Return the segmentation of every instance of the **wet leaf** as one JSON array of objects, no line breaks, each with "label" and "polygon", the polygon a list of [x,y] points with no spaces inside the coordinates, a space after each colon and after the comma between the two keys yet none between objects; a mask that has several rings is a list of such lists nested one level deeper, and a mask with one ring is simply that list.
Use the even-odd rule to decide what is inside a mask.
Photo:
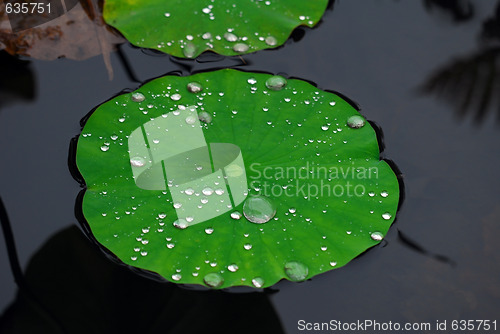
[{"label": "wet leaf", "polygon": [[86,121],[76,148],[76,164],[87,186],[81,207],[88,228],[97,240],[126,264],[154,272],[172,282],[207,285],[215,289],[243,285],[266,288],[284,278],[296,281],[308,279],[318,274],[344,265],[367,249],[379,243],[394,220],[399,200],[399,185],[395,173],[387,163],[379,159],[379,147],[374,129],[350,104],[336,94],[319,90],[307,82],[259,73],[250,73],[227,69],[184,77],[167,76],[151,81],[134,92],[122,94],[99,106]]},{"label": "wet leaf", "polygon": [[[124,42],[123,38],[105,24],[101,15],[94,16],[83,9],[81,4],[78,4],[64,15],[33,28],[14,33],[11,29],[3,4],[0,4],[0,49],[4,49],[12,55],[21,55],[43,60],[52,60],[62,57],[77,60],[82,60],[102,54],[109,72],[112,73],[109,57],[110,52],[114,50],[115,45]],[[92,3],[95,12],[99,13],[97,2],[92,0],[90,4],[86,4],[87,10]]]},{"label": "wet leaf", "polygon": [[280,46],[287,40],[293,29],[301,25],[312,27],[318,23],[328,4],[328,0],[275,0],[271,1],[253,0],[230,1],[222,0],[215,2],[207,0],[199,1],[174,0],[166,1],[160,0],[134,1],[106,0],[104,10],[104,17],[107,23],[118,29],[132,44],[140,47],[156,49],[178,57],[193,58],[205,51],[210,50],[223,55],[237,55]]}]

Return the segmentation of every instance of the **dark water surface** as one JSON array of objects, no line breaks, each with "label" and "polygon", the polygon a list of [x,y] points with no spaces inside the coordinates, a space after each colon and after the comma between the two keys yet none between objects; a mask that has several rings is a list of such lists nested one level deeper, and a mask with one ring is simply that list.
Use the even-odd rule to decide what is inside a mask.
[{"label": "dark water surface", "polygon": [[[279,291],[269,296],[286,333],[299,333],[297,325],[300,319],[310,322],[373,320],[381,322],[425,322],[448,321],[464,319],[496,319],[500,328],[500,127],[500,69],[500,17],[495,17],[497,1],[471,1],[472,11],[467,6],[453,10],[439,6],[447,1],[350,1],[336,1],[334,8],[326,13],[320,26],[307,31],[303,39],[276,50],[244,56],[244,70],[281,73],[315,82],[320,88],[339,91],[360,104],[364,116],[382,126],[385,137],[385,157],[394,160],[403,173],[406,190],[405,201],[384,243],[367,252],[344,267],[321,275],[303,283],[282,282],[272,288]],[[36,92],[33,100],[0,92],[0,193],[8,210],[22,266],[26,268],[29,260],[52,235],[77,224],[73,211],[75,199],[80,189],[67,170],[69,140],[80,131],[79,120],[91,109],[125,88],[138,87],[129,77],[115,52],[112,59],[115,76],[110,82],[101,56],[82,62],[63,60],[50,62],[34,61],[18,73],[1,69],[2,80],[32,70]],[[154,57],[125,45],[124,51],[140,80],[146,80],[174,70],[187,70],[167,57]],[[5,311],[15,299],[17,289],[10,271],[3,238],[0,242],[0,310]],[[233,302],[242,314],[267,322],[260,312],[273,313],[266,301],[243,300]],[[215,63],[181,62],[195,70],[239,64],[241,60],[234,58]],[[64,248],[57,248],[38,261],[59,263],[58,253],[65,259]],[[68,269],[66,280],[79,282],[82,278]],[[222,306],[219,320],[229,316]],[[61,279],[48,275],[42,276],[46,280]],[[35,267],[31,273],[35,282],[37,278]],[[468,4],[466,0],[451,3]],[[64,232],[74,234],[73,228]]]}]

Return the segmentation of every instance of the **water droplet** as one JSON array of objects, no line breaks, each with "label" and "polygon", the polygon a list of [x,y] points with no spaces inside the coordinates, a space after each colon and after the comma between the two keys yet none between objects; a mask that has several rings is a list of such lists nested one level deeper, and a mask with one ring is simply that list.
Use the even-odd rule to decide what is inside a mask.
[{"label": "water droplet", "polygon": [[320,128],[324,131],[327,131],[329,129],[329,125],[324,125]]},{"label": "water droplet", "polygon": [[243,214],[247,220],[253,223],[261,224],[266,223],[274,217],[276,213],[276,208],[274,204],[267,198],[259,195],[248,197],[243,206]]},{"label": "water droplet", "polygon": [[235,34],[228,32],[227,31],[224,35],[224,38],[229,42],[235,42],[239,39],[238,38]]},{"label": "water droplet", "polygon": [[172,278],[173,280],[178,281],[182,278],[182,275],[178,273],[174,274],[173,273]]},{"label": "water droplet", "polygon": [[204,195],[208,196],[212,195],[214,191],[213,190],[212,188],[208,187],[207,187],[203,189],[202,192]]},{"label": "water droplet", "polygon": [[389,195],[387,191],[382,191],[380,195],[385,198],[385,197],[389,197],[387,196]]},{"label": "water droplet", "polygon": [[368,192],[368,195],[371,197],[375,196],[375,193],[373,191],[369,191],[371,192]]},{"label": "water droplet", "polygon": [[243,53],[249,50],[249,46],[247,44],[243,43],[238,43],[234,45],[233,48],[234,51],[239,53]]},{"label": "water droplet", "polygon": [[244,249],[246,250],[250,250],[253,246],[252,245],[247,243],[247,244],[244,245]]},{"label": "water droplet", "polygon": [[173,222],[173,226],[180,229],[186,229],[188,226],[188,222],[184,219],[179,219]]},{"label": "water droplet", "polygon": [[195,116],[191,115],[186,117],[185,122],[190,125],[192,125],[196,123],[197,119]]},{"label": "water droplet", "polygon": [[257,288],[261,288],[264,284],[264,280],[260,277],[255,277],[257,278],[252,279],[252,284]]},{"label": "water droplet", "polygon": [[166,218],[166,214],[165,213],[162,213],[158,214],[158,216],[161,220],[162,219]]},{"label": "water droplet", "polygon": [[215,192],[217,195],[221,195],[224,194],[224,190],[219,188],[220,189],[216,189]]},{"label": "water droplet", "polygon": [[292,261],[287,263],[286,263],[284,268],[285,272],[286,275],[293,281],[302,281],[306,279],[308,275],[308,267],[300,262]]},{"label": "water droplet", "polygon": [[185,194],[190,196],[194,194],[195,190],[194,192],[194,189],[190,188],[187,188],[184,192]]},{"label": "water droplet", "polygon": [[254,78],[249,78],[247,81],[248,83],[253,85],[257,83],[257,80]]},{"label": "water droplet", "polygon": [[178,93],[171,95],[171,97],[170,98],[175,101],[176,101],[180,100],[182,96]]},{"label": "water droplet", "polygon": [[375,232],[371,233],[371,238],[376,241],[381,241],[384,237],[382,233],[380,232]]},{"label": "water droplet", "polygon": [[171,14],[167,12],[165,13],[164,14],[165,17],[170,17]]},{"label": "water droplet", "polygon": [[197,51],[197,48],[195,44],[191,43],[187,43],[183,49],[183,54],[188,58],[193,58],[195,55]]},{"label": "water droplet", "polygon": [[239,268],[236,264],[232,264],[228,266],[228,270],[232,272],[236,272]]},{"label": "water droplet", "polygon": [[203,34],[202,37],[204,40],[207,40],[212,38],[212,36],[210,32],[207,32]]},{"label": "water droplet", "polygon": [[347,125],[352,128],[355,129],[357,129],[363,127],[365,124],[365,119],[361,116],[357,115],[353,115],[347,119]]},{"label": "water droplet", "polygon": [[199,120],[205,123],[211,123],[212,121],[212,116],[207,112],[201,112],[198,116]]},{"label": "water droplet", "polygon": [[332,261],[328,264],[330,264],[330,266],[334,267],[335,265],[336,267],[337,263],[338,262]]},{"label": "water droplet", "polygon": [[187,84],[187,88],[189,92],[194,93],[198,93],[202,91],[202,85],[198,82],[191,82]]},{"label": "water droplet", "polygon": [[182,207],[182,203],[177,203],[177,202],[173,204],[173,207],[176,209],[178,209]]},{"label": "water droplet", "polygon": [[141,102],[145,100],[145,96],[142,93],[138,92],[134,92],[136,93],[132,93],[131,98],[132,101],[137,102]]},{"label": "water droplet", "polygon": [[322,251],[326,251],[327,249],[327,247],[326,246],[322,246],[321,249]]},{"label": "water droplet", "polygon": [[385,212],[387,213],[382,214],[382,218],[386,220],[389,220],[392,216],[389,212]]},{"label": "water droplet", "polygon": [[278,91],[282,89],[286,86],[287,82],[287,81],[284,77],[277,75],[275,76],[273,76],[267,79],[265,83],[267,88],[272,89],[270,90]]},{"label": "water droplet", "polygon": [[213,288],[217,288],[221,286],[223,284],[224,280],[220,274],[216,273],[209,273],[204,277],[204,281],[206,285]]},{"label": "water droplet", "polygon": [[135,157],[130,159],[130,164],[134,167],[142,167],[146,164],[145,160],[141,157]]},{"label": "water droplet", "polygon": [[205,233],[209,235],[213,233],[214,231],[214,229],[212,228],[206,228],[205,231]]},{"label": "water droplet", "polygon": [[288,211],[293,214],[296,212],[296,208],[292,208],[294,207],[290,208],[289,209]]},{"label": "water droplet", "polygon": [[230,214],[231,218],[237,220],[241,219],[242,215],[239,211],[235,211]]},{"label": "water droplet", "polygon": [[170,249],[174,248],[175,246],[175,244],[173,243],[167,243],[167,248]]},{"label": "water droplet", "polygon": [[276,38],[272,36],[269,36],[265,38],[265,43],[270,46],[275,46],[277,44],[277,40]]},{"label": "water droplet", "polygon": [[207,204],[208,203],[208,199],[207,198],[203,198],[199,201],[203,204]]},{"label": "water droplet", "polygon": [[105,152],[109,150],[109,146],[105,145],[104,145],[100,147],[101,151]]}]

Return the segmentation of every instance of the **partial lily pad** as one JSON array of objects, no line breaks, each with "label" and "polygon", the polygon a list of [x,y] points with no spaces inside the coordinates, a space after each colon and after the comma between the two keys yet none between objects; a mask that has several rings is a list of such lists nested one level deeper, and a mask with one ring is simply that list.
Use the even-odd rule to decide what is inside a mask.
[{"label": "partial lily pad", "polygon": [[99,106],[86,121],[77,145],[76,164],[86,184],[82,212],[94,238],[126,264],[154,272],[170,281],[221,288],[242,285],[267,288],[284,278],[294,281],[306,280],[320,273],[342,266],[383,239],[395,217],[399,199],[399,181],[389,165],[379,158],[379,147],[375,131],[356,109],[338,95],[320,90],[304,81],[263,74],[226,69],[183,77],[165,76],[147,83],[134,92],[122,94]]},{"label": "partial lily pad", "polygon": [[318,23],[328,4],[328,0],[274,0],[270,1],[258,0],[242,0],[236,1],[220,0],[216,2],[208,0],[134,0],[130,1],[114,0],[105,0],[104,17],[107,23],[119,30],[132,44],[141,47],[155,49],[178,57],[193,58],[205,51],[210,50],[222,55],[237,55],[280,46],[287,40],[294,28],[302,25],[312,27]]}]

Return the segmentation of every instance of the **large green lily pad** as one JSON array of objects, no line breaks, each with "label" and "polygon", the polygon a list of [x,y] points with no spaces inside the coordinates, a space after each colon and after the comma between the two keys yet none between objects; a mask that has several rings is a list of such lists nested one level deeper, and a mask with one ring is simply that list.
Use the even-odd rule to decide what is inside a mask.
[{"label": "large green lily pad", "polygon": [[184,77],[165,76],[147,83],[134,92],[122,94],[99,106],[87,120],[77,145],[76,164],[86,183],[82,212],[95,238],[126,264],[154,272],[172,282],[207,285],[216,288],[242,285],[267,288],[283,278],[300,281],[342,266],[381,240],[394,220],[399,200],[399,185],[395,173],[387,163],[379,158],[379,148],[375,131],[352,106],[338,95],[320,90],[304,81],[265,74],[227,69]]},{"label": "large green lily pad", "polygon": [[106,22],[117,29],[133,44],[140,47],[155,49],[178,57],[193,58],[205,51],[210,50],[223,55],[235,55],[248,53],[281,45],[288,39],[293,29],[301,25],[312,27],[319,21],[328,4],[328,0],[312,0],[308,1],[298,0],[240,0],[236,1],[224,0],[127,0],[105,0],[104,14]]}]

